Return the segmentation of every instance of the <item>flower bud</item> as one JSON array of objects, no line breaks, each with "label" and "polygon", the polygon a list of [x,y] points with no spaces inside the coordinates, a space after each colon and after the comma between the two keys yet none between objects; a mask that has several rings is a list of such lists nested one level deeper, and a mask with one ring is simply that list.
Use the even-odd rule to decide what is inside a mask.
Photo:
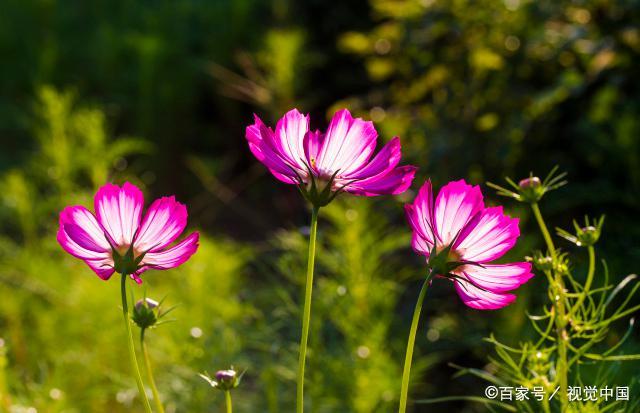
[{"label": "flower bud", "polygon": [[574,220],[575,235],[568,232],[562,229],[557,229],[558,235],[575,244],[578,246],[584,246],[589,247],[594,245],[599,239],[604,219],[604,215],[600,219],[590,222],[589,218],[585,218],[585,226],[580,227]]},{"label": "flower bud", "polygon": [[155,326],[160,316],[159,313],[159,302],[149,298],[145,298],[137,301],[133,310],[132,318],[138,327],[144,330],[145,329]]},{"label": "flower bud", "polygon": [[578,245],[582,245],[589,246],[595,244],[599,238],[600,234],[600,230],[593,226],[588,226],[580,229],[577,235],[578,241]]},{"label": "flower bud", "polygon": [[529,261],[533,263],[536,269],[543,271],[551,271],[553,268],[553,261],[552,257],[544,255],[538,251],[533,257],[527,257],[527,261]]},{"label": "flower bud", "polygon": [[539,201],[545,193],[546,189],[539,177],[531,176],[531,177],[520,180],[518,185],[519,189],[519,194],[522,199],[527,202],[533,203]]},{"label": "flower bud", "polygon": [[208,374],[200,374],[199,376],[205,380],[213,387],[220,390],[224,391],[228,391],[238,386],[245,372],[242,372],[239,376],[235,370],[232,366],[231,368],[224,370],[220,370],[215,373],[214,378],[210,378]]},{"label": "flower bud", "polygon": [[523,179],[519,182],[519,187],[522,189],[537,188],[541,186],[542,184],[540,178],[534,176],[534,177],[527,178]]},{"label": "flower bud", "polygon": [[230,369],[226,370],[220,370],[215,373],[215,377],[218,381],[220,383],[226,383],[231,384],[235,383],[236,375],[237,375],[236,371],[232,370],[233,369]]}]

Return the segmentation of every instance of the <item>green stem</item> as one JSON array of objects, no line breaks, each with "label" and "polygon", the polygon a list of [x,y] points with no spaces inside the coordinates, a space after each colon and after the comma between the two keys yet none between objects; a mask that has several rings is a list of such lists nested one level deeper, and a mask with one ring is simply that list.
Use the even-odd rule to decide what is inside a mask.
[{"label": "green stem", "polygon": [[556,250],[552,239],[541,213],[537,203],[532,203],[531,207],[546,243],[548,249],[553,261],[554,267],[553,271],[554,275],[554,283],[551,287],[554,292],[554,299],[553,304],[556,310],[556,330],[558,357],[556,367],[556,374],[560,388],[559,393],[559,397],[561,404],[561,411],[566,411],[568,404],[567,392],[568,384],[568,372],[567,349],[569,342],[569,336],[566,331],[567,317],[565,305],[565,292],[564,281],[562,277],[562,273],[555,268],[558,264]]},{"label": "green stem", "polygon": [[425,280],[423,284],[415,307],[411,326],[407,346],[403,371],[401,389],[399,409],[399,413],[405,413],[407,404],[408,392],[410,377],[410,372],[412,361],[416,335],[420,316],[423,304],[430,281],[433,275],[430,273]]},{"label": "green stem", "polygon": [[556,252],[555,247],[553,241],[542,216],[541,212],[537,203],[533,203],[531,206],[538,224],[546,243],[548,249],[554,259],[555,259]]},{"label": "green stem", "polygon": [[226,390],[225,393],[226,413],[232,413],[232,402],[231,395],[229,390]]},{"label": "green stem", "polygon": [[309,240],[308,260],[304,304],[302,318],[302,332],[299,353],[299,361],[297,378],[296,413],[302,413],[304,410],[304,376],[309,329],[311,310],[311,303],[313,282],[317,225],[319,208],[314,206],[312,212]]},{"label": "green stem", "polygon": [[121,286],[122,309],[128,338],[128,343],[131,367],[132,367],[138,390],[144,406],[147,413],[152,413],[151,407],[145,391],[141,376],[140,371],[135,352],[134,344],[128,308],[128,303],[126,293],[126,283],[127,275],[122,273]]},{"label": "green stem", "polygon": [[159,413],[164,413],[164,410],[159,394],[154,378],[151,365],[147,347],[146,343],[144,339],[145,335],[145,329],[141,329],[140,337],[140,341],[141,347],[143,353],[143,357],[153,396],[156,407]]},{"label": "green stem", "polygon": [[579,296],[577,301],[570,311],[569,318],[571,319],[576,311],[578,310],[586,298],[590,290],[595,270],[595,251],[593,246],[589,246],[588,248],[589,262],[588,271],[586,280],[584,288],[582,292]]}]

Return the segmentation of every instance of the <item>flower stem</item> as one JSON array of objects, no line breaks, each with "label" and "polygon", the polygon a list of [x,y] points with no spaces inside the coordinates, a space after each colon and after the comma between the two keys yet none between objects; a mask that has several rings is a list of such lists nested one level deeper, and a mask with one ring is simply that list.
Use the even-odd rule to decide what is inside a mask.
[{"label": "flower stem", "polygon": [[561,411],[566,411],[568,404],[567,394],[568,382],[568,373],[567,352],[569,341],[569,336],[566,331],[567,319],[565,304],[565,289],[562,274],[556,267],[558,258],[554,244],[537,203],[532,203],[531,207],[541,231],[554,264],[554,284],[550,286],[554,292],[554,300],[553,304],[557,312],[556,323],[556,333],[558,356],[556,367],[556,374],[560,388],[559,393],[559,397],[561,404]]},{"label": "flower stem", "polygon": [[302,318],[302,333],[299,352],[299,361],[297,377],[296,413],[302,413],[304,410],[304,375],[310,319],[314,268],[317,225],[319,208],[314,206],[312,212],[309,240],[308,260],[304,304]]},{"label": "flower stem", "polygon": [[416,335],[421,311],[428,287],[432,277],[432,273],[430,273],[425,280],[423,284],[415,307],[411,326],[407,346],[403,371],[401,389],[399,409],[399,413],[405,413],[407,404],[408,392],[410,377],[410,372],[412,361]]},{"label": "flower stem", "polygon": [[122,309],[128,338],[128,343],[131,367],[132,367],[138,390],[144,406],[147,413],[152,413],[151,407],[144,388],[135,352],[134,344],[128,308],[128,304],[126,292],[126,283],[127,275],[122,273],[121,286]]},{"label": "flower stem", "polygon": [[588,246],[589,263],[587,276],[584,288],[577,301],[573,306],[569,314],[569,318],[572,318],[575,312],[579,310],[580,307],[586,298],[589,292],[592,283],[595,270],[595,250],[593,246]]},{"label": "flower stem", "polygon": [[232,413],[232,402],[231,395],[229,390],[226,390],[225,393],[226,412],[227,413]]},{"label": "flower stem", "polygon": [[147,347],[145,340],[144,341],[145,335],[145,329],[141,329],[140,337],[140,341],[143,357],[153,396],[156,407],[159,413],[164,413],[164,410],[159,394],[154,378],[151,365]]}]

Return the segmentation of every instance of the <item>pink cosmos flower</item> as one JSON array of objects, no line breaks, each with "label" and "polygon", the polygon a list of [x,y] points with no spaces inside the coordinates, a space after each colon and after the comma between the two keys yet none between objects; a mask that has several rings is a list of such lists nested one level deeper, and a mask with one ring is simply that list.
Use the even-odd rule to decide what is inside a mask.
[{"label": "pink cosmos flower", "polygon": [[106,184],[99,189],[94,198],[96,215],[83,206],[68,206],[60,214],[57,240],[66,252],[86,262],[97,275],[104,280],[108,280],[114,272],[130,275],[137,283],[141,283],[140,274],[149,269],[165,270],[179,266],[190,258],[198,249],[199,233],[194,232],[177,244],[170,246],[185,229],[187,221],[187,211],[185,206],[176,201],[174,197],[162,197],[152,203],[143,220],[142,215],[144,200],[142,192],[135,186],[127,182],[121,187],[111,184]]},{"label": "pink cosmos flower", "polygon": [[506,216],[501,207],[485,207],[482,194],[479,187],[469,185],[463,180],[448,183],[443,187],[434,202],[431,181],[425,182],[413,204],[405,205],[406,214],[413,231],[412,245],[415,251],[426,256],[430,267],[439,275],[452,279],[459,295],[465,304],[475,309],[496,309],[501,308],[513,302],[517,297],[507,292],[517,288],[532,277],[531,264],[524,262],[505,264],[488,264],[502,256],[513,247],[519,235],[518,219]]},{"label": "pink cosmos flower", "polygon": [[385,194],[398,194],[404,192],[411,184],[416,170],[414,166],[397,166],[401,157],[400,139],[396,137],[389,142],[374,156],[377,140],[377,133],[372,122],[352,117],[349,111],[344,109],[335,113],[325,133],[309,130],[309,116],[301,114],[296,108],[287,113],[277,123],[274,131],[268,127],[256,115],[254,124],[246,127],[246,136],[250,149],[257,159],[263,163],[277,179],[286,183],[299,185],[305,194],[314,204],[325,205],[341,190],[358,195],[373,196]]}]

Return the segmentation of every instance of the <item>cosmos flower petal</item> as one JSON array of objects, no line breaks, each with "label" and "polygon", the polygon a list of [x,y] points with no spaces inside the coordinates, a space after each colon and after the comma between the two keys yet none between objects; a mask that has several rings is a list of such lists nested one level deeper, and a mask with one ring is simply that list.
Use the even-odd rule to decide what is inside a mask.
[{"label": "cosmos flower petal", "polygon": [[[285,158],[273,148],[271,144],[275,139],[274,132],[263,123],[258,116],[254,116],[255,120],[253,125],[246,127],[246,137],[251,151],[256,158],[267,167],[272,174],[279,180],[286,183],[293,184],[298,183],[298,179],[294,171],[300,172],[293,166],[289,164]],[[307,172],[304,172],[305,177]]]},{"label": "cosmos flower petal", "polygon": [[343,109],[335,113],[327,129],[321,150],[316,161],[316,167],[320,174],[330,176],[337,171],[342,175],[346,176],[362,167],[370,158],[376,146],[377,134],[372,122],[363,120],[359,118],[353,118],[347,109]]},{"label": "cosmos flower petal", "polygon": [[153,202],[146,214],[134,241],[134,245],[137,251],[143,252],[150,251],[155,252],[165,247],[173,242],[185,229],[187,222],[187,210],[185,206],[175,200],[175,197],[162,197]]},{"label": "cosmos flower petal", "polygon": [[115,271],[113,265],[114,265],[113,260],[110,255],[106,258],[97,260],[85,260],[85,262],[98,276],[100,278],[106,281],[112,276]]},{"label": "cosmos flower petal", "polygon": [[144,266],[155,269],[167,269],[174,268],[185,262],[196,252],[199,245],[199,232],[194,232],[177,244],[163,251],[151,252],[147,253],[142,260],[141,266]]},{"label": "cosmos flower petal", "polygon": [[412,204],[405,205],[406,216],[411,228],[416,236],[423,239],[432,248],[437,239],[437,234],[434,233],[436,226],[434,223],[433,203],[433,194],[431,181],[427,180],[420,189],[417,196]]},{"label": "cosmos flower petal", "polygon": [[401,147],[399,137],[395,137],[385,145],[383,147],[374,157],[369,163],[351,173],[347,174],[341,173],[340,176],[346,180],[351,179],[364,179],[386,175],[396,167],[400,160],[401,156]]},{"label": "cosmos flower petal", "polygon": [[325,135],[316,129],[315,131],[308,131],[304,138],[304,146],[305,156],[308,161],[310,167],[316,172],[316,163],[320,150],[323,145]]},{"label": "cosmos flower petal", "polygon": [[516,241],[519,236],[518,219],[509,217],[504,214],[502,207],[491,207],[484,210],[473,219],[461,233],[455,246],[465,260],[482,263],[488,262],[497,259],[503,255],[514,246]]},{"label": "cosmos flower petal", "polygon": [[60,213],[59,222],[59,228],[57,236],[58,241],[67,252],[81,259],[102,259],[105,255],[111,251],[111,247],[106,237],[103,229],[91,212],[84,207],[80,206],[67,207]]},{"label": "cosmos flower petal", "polygon": [[483,290],[468,282],[455,280],[454,282],[456,291],[464,303],[471,308],[482,310],[490,310],[502,308],[512,303],[516,299],[516,295],[499,293]]},{"label": "cosmos flower petal", "polygon": [[344,189],[347,192],[358,195],[373,196],[389,194],[397,195],[404,192],[410,187],[414,178],[417,168],[413,166],[402,166],[394,169],[387,174],[357,181],[347,184]]},{"label": "cosmos flower petal", "polygon": [[475,265],[466,265],[456,271],[461,277],[468,279],[475,285],[483,289],[496,293],[500,293],[516,289],[534,276],[531,272],[531,264],[526,262],[518,262],[520,263],[500,264],[486,264],[481,266]]},{"label": "cosmos flower petal", "polygon": [[125,181],[125,184],[121,187],[111,184],[106,184],[99,189],[94,198],[95,208],[97,219],[111,239],[117,246],[121,247],[130,245],[139,226],[144,204],[144,198],[142,192],[135,186]]},{"label": "cosmos flower petal", "polygon": [[434,212],[436,226],[436,230],[443,245],[448,245],[456,238],[467,223],[471,220],[473,216],[484,208],[483,197],[479,187],[469,185],[463,180],[450,182],[443,187],[436,198]]},{"label": "cosmos flower petal", "polygon": [[413,250],[419,254],[426,256],[428,258],[433,248],[433,244],[430,244],[425,238],[421,237],[418,233],[414,231],[412,235],[412,246]]},{"label": "cosmos flower petal", "polygon": [[274,149],[277,152],[292,165],[304,172],[306,170],[305,163],[307,163],[304,145],[305,136],[309,130],[309,117],[302,114],[296,109],[292,109],[281,118],[276,125],[275,134],[271,135]]}]

